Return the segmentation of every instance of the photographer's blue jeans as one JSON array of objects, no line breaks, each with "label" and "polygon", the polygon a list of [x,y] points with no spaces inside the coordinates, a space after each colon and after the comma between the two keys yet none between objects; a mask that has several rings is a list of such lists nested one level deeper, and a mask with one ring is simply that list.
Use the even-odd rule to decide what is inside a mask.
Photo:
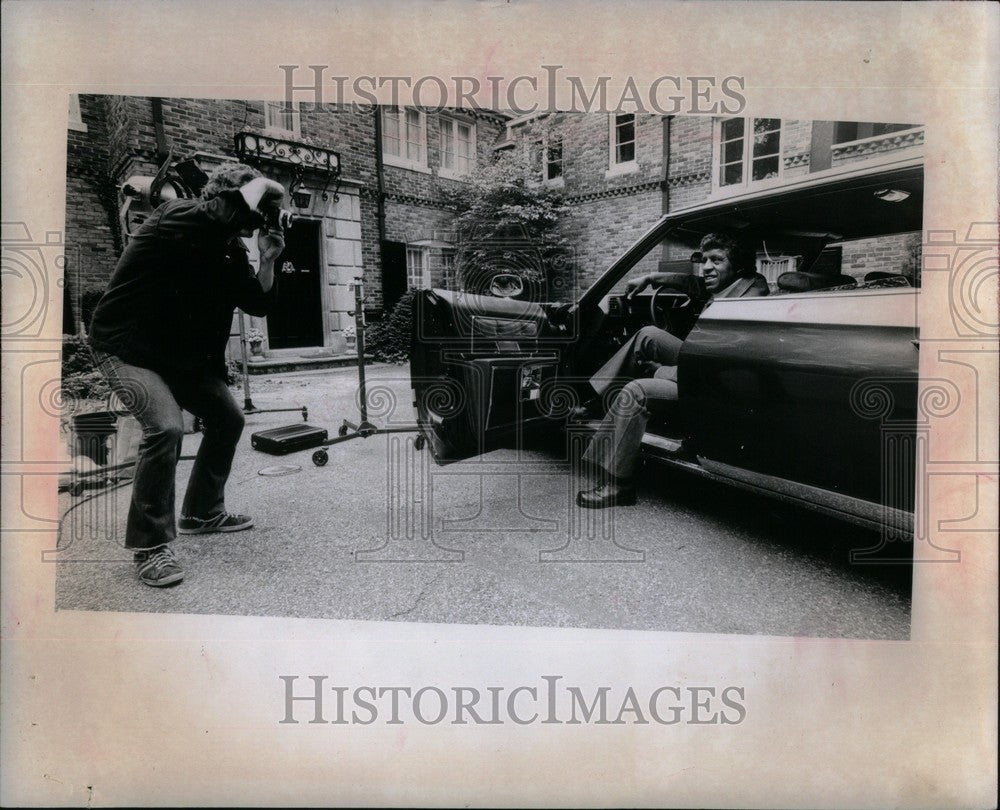
[{"label": "photographer's blue jeans", "polygon": [[224,488],[229,476],[236,447],[244,425],[244,416],[222,379],[207,371],[183,374],[162,373],[131,365],[114,356],[94,351],[98,367],[126,408],[142,425],[143,437],[136,466],[124,546],[134,549],[148,549],[170,542],[176,538],[175,507],[175,481],[183,434],[182,408],[199,417],[205,427],[181,508],[184,516],[206,518],[225,511]]}]

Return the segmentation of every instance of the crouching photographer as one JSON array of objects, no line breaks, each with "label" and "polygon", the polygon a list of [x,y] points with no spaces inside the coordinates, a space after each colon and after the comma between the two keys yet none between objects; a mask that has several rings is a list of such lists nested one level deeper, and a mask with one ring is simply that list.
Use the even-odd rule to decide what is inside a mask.
[{"label": "crouching photographer", "polygon": [[[232,164],[220,167],[210,176],[200,199],[172,199],[156,209],[129,242],[94,313],[89,338],[99,368],[143,430],[126,530],[125,547],[133,550],[139,579],[150,587],[177,584],[185,575],[170,545],[176,535],[240,531],[254,526],[251,517],[227,512],[224,491],[245,419],[227,386],[225,354],[234,308],[264,317],[272,306],[275,262],[284,247],[282,231],[284,188],[248,165]],[[184,498],[179,521],[175,525],[175,476],[183,435],[182,408],[199,417],[205,427]],[[260,255],[260,270],[254,274],[241,238],[256,232]]]}]

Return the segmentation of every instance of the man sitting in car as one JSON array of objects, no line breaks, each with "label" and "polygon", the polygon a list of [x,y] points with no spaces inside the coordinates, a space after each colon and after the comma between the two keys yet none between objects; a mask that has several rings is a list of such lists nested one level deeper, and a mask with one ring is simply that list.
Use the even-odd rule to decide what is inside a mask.
[{"label": "man sitting in car", "polygon": [[[598,469],[602,480],[592,489],[578,492],[577,505],[588,508],[602,508],[615,505],[630,505],[637,502],[633,476],[649,415],[677,398],[676,366],[682,340],[652,325],[638,331],[589,381],[599,396],[605,397],[612,387],[627,381],[610,403],[601,426],[584,455],[584,460]],[[707,291],[714,299],[765,296],[769,291],[766,279],[755,271],[756,253],[754,246],[725,233],[709,233],[701,240],[699,268]],[[664,273],[651,273],[627,283],[625,296],[629,299],[648,286],[664,282]]]}]

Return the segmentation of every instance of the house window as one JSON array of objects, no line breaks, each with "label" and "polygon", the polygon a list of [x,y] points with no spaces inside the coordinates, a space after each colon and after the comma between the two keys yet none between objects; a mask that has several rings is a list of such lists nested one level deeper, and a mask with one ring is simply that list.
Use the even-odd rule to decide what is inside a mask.
[{"label": "house window", "polygon": [[440,260],[442,285],[443,289],[455,291],[458,290],[458,281],[456,275],[456,255],[455,251],[446,249],[441,251]]},{"label": "house window", "polygon": [[426,122],[424,113],[416,109],[387,106],[382,108],[382,148],[383,158],[386,164],[417,170],[427,171],[426,148]]},{"label": "house window", "polygon": [[427,289],[431,287],[430,271],[427,248],[421,247],[407,247],[406,255],[408,287],[412,289]]},{"label": "house window", "polygon": [[638,169],[636,161],[636,114],[628,114],[618,114],[610,116],[609,149],[609,167],[606,177],[632,172]]},{"label": "house window", "polygon": [[290,135],[298,137],[300,133],[300,114],[299,103],[294,101],[289,104],[284,101],[268,101],[265,105],[265,130],[276,135]]},{"label": "house window", "polygon": [[542,162],[544,147],[544,140],[540,138],[527,142],[529,180],[534,183],[540,183],[543,178],[543,169]]},{"label": "house window", "polygon": [[561,185],[563,181],[563,148],[561,136],[551,133],[547,133],[543,136],[527,143],[530,181],[534,183],[549,183],[555,185]]},{"label": "house window", "polygon": [[732,118],[719,120],[716,127],[716,140],[714,184],[717,188],[728,187],[745,187],[749,184],[779,177],[781,172],[781,120],[769,118]]},{"label": "house window", "polygon": [[545,180],[550,181],[555,181],[563,176],[563,148],[561,136],[550,136],[545,151]]},{"label": "house window", "polygon": [[910,124],[875,123],[863,122],[846,122],[836,121],[833,144],[840,144],[872,137],[877,137],[914,128],[919,125]]},{"label": "house window", "polygon": [[459,176],[468,174],[475,167],[476,139],[476,129],[473,123],[442,116],[440,120],[441,174],[445,176]]},{"label": "house window", "polygon": [[799,264],[800,256],[782,256],[758,255],[756,262],[756,269],[774,289],[779,276],[787,272],[797,271]]},{"label": "house window", "polygon": [[68,129],[81,132],[87,132],[87,128],[82,119],[80,103],[80,99],[78,94],[69,94],[68,121]]}]

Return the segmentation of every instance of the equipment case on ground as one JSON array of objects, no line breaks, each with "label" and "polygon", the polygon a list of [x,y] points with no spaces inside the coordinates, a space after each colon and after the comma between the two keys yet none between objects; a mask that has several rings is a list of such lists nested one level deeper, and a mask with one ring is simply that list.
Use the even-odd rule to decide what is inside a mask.
[{"label": "equipment case on ground", "polygon": [[302,423],[280,427],[258,432],[251,435],[251,444],[254,449],[273,455],[283,455],[302,450],[317,447],[327,440],[328,434],[326,429],[317,427]]}]

